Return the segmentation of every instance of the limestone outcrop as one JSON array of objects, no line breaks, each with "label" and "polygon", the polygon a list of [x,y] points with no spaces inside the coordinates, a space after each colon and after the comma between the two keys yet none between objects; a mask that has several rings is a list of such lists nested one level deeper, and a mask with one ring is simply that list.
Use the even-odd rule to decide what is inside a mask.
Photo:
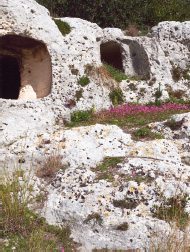
[{"label": "limestone outcrop", "polygon": [[[109,107],[111,103],[109,95],[111,89],[119,85],[123,92],[126,102],[139,101],[145,103],[155,99],[155,93],[160,84],[162,95],[161,99],[168,99],[168,93],[180,91],[184,99],[189,97],[189,80],[184,78],[182,72],[189,69],[190,61],[190,21],[182,22],[163,22],[154,27],[148,36],[138,37],[125,36],[124,32],[115,28],[108,28],[102,29],[95,24],[76,18],[59,18],[71,26],[71,32],[65,36],[63,36],[49,14],[48,10],[38,4],[33,0],[26,1],[20,0],[11,1],[2,0],[2,28],[0,32],[0,53],[4,68],[9,69],[17,80],[17,84],[12,83],[13,87],[2,83],[1,98],[3,121],[7,124],[4,133],[11,125],[3,119],[10,113],[12,120],[17,121],[17,113],[27,118],[23,130],[34,124],[33,119],[41,125],[51,124],[58,120],[69,119],[70,113],[75,110],[91,109],[94,103],[96,110]],[[102,61],[106,61],[124,72],[129,76],[135,76],[140,78],[138,81],[134,79],[123,80],[120,84],[111,79],[105,80],[105,72],[102,66]],[[78,81],[83,75],[89,75],[90,82],[86,87],[81,87]],[[30,91],[24,95],[19,94],[25,86],[31,86]],[[68,108],[65,103],[75,100],[76,105]],[[50,120],[46,120],[44,110],[49,107],[49,116]],[[9,78],[10,74],[4,71],[4,79]],[[31,119],[31,108],[35,113],[35,118]],[[81,97],[77,97],[77,92],[81,92]],[[133,90],[131,85],[136,86]],[[34,97],[39,98],[31,101]],[[93,68],[92,73],[88,71]],[[14,130],[19,132],[19,128]],[[144,78],[147,80],[139,80]]]},{"label": "limestone outcrop", "polygon": [[[171,96],[176,94],[185,100],[190,98],[190,21],[182,22],[160,22],[147,36],[135,37],[126,36],[124,31],[116,28],[108,28],[102,29],[96,24],[77,18],[63,17],[58,19],[69,24],[72,32],[63,36],[48,11],[33,0],[1,0],[2,14],[2,28],[0,32],[0,60],[2,60],[2,75],[0,95],[1,121],[0,135],[1,157],[0,161],[3,165],[7,162],[10,168],[22,157],[26,161],[21,165],[24,170],[28,171],[31,161],[33,165],[35,188],[33,196],[47,190],[48,196],[45,206],[38,211],[49,223],[57,225],[64,218],[71,226],[73,239],[82,244],[81,251],[90,251],[94,248],[127,249],[151,249],[158,245],[167,243],[168,238],[174,231],[168,222],[155,217],[155,211],[167,200],[177,195],[183,196],[190,193],[190,113],[174,116],[179,121],[184,121],[179,129],[174,131],[161,122],[153,123],[148,126],[154,131],[164,135],[165,139],[159,140],[139,142],[133,140],[130,133],[124,133],[119,127],[111,125],[96,125],[69,129],[64,126],[65,120],[69,120],[72,112],[78,110],[90,110],[94,106],[97,112],[112,105],[109,95],[114,88],[120,88],[124,95],[124,102],[139,102],[144,103],[155,100],[155,94],[158,89],[162,91],[160,99],[164,100]],[[36,170],[44,158],[53,154],[58,154],[65,169],[58,171],[55,178],[49,184],[44,180],[36,177]],[[121,160],[107,178],[100,178],[97,168],[106,157],[120,157]],[[103,65],[104,61],[126,74],[128,78],[119,83],[112,78]],[[95,213],[100,215],[101,223],[97,222],[93,218],[87,223],[88,216]],[[184,236],[183,230],[176,228],[175,236],[182,240]],[[89,83],[85,85],[80,84],[81,77],[88,77]],[[128,227],[125,231],[119,230],[119,226],[127,221]],[[190,199],[186,203],[185,211],[190,214]],[[130,202],[130,206],[117,205],[124,201]]]}]

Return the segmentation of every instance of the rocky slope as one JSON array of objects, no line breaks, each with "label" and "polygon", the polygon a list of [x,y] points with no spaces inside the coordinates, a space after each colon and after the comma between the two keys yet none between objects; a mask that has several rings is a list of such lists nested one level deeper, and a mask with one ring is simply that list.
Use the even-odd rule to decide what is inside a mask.
[{"label": "rocky slope", "polygon": [[[49,157],[61,157],[63,168],[59,170],[49,183],[45,180],[35,177],[35,190],[34,195],[39,194],[42,198],[46,196],[43,209],[37,210],[51,224],[69,223],[72,228],[72,236],[75,241],[82,243],[81,251],[90,251],[94,248],[127,249],[139,249],[152,248],[161,244],[165,246],[173,233],[176,235],[175,239],[183,239],[183,232],[178,229],[174,232],[171,225],[164,220],[157,219],[156,208],[162,204],[166,206],[169,199],[178,197],[183,199],[190,194],[190,186],[189,182],[190,176],[190,113],[175,116],[178,121],[185,117],[185,122],[179,130],[173,131],[162,123],[154,123],[149,126],[158,132],[162,131],[166,139],[147,141],[133,141],[130,134],[125,133],[116,126],[97,125],[68,129],[54,126],[45,130],[33,130],[28,132],[27,136],[5,147],[4,151],[8,157],[9,166],[13,160],[25,159],[21,169],[28,170],[31,163],[35,172],[44,165],[44,161]],[[105,177],[101,177],[100,165],[106,157],[120,157],[113,167],[108,169]],[[188,196],[184,211],[190,214],[190,200]],[[128,226],[122,230],[124,223]]]},{"label": "rocky slope", "polygon": [[[97,111],[103,108],[108,108],[111,104],[109,94],[114,87],[120,87],[124,94],[124,100],[127,102],[135,102],[138,100],[143,103],[155,100],[155,93],[159,87],[159,82],[162,95],[161,99],[166,99],[170,95],[176,95],[187,99],[189,96],[189,90],[188,69],[190,65],[190,50],[189,46],[190,42],[190,20],[182,23],[176,22],[163,22],[154,27],[148,36],[138,37],[125,36],[125,33],[119,29],[113,28],[108,28],[102,29],[95,24],[76,18],[61,18],[59,19],[66,22],[71,26],[71,31],[68,35],[63,36],[50,16],[48,10],[38,4],[33,0],[26,1],[22,0],[18,0],[12,1],[2,0],[2,28],[0,32],[1,54],[10,56],[17,51],[19,52],[14,56],[19,58],[21,76],[25,80],[21,84],[21,88],[23,100],[1,99],[2,115],[1,119],[3,133],[1,141],[5,143],[4,136],[8,137],[10,141],[24,132],[35,127],[43,127],[54,124],[56,120],[69,119],[71,112],[75,110],[84,110],[91,109],[94,104]],[[42,98],[38,98],[38,87],[42,81],[40,75],[44,74],[44,81],[46,77],[45,72],[50,71],[44,64],[42,69],[40,69],[41,65],[35,67],[36,59],[29,58],[25,65],[20,48],[25,52],[27,44],[38,43],[36,46],[40,44],[49,54],[51,59],[52,75],[52,84],[50,94]],[[101,60],[107,60],[107,54],[111,57],[109,61],[114,64],[119,65],[123,72],[131,78],[118,83],[109,77],[102,65]],[[80,78],[85,75],[89,75],[90,83],[83,87],[78,82]],[[35,81],[29,81],[31,73],[38,71],[38,77],[35,76]],[[70,107],[66,106],[68,101],[74,101],[74,106]],[[29,49],[28,54],[35,54],[35,49]],[[7,38],[12,47],[7,47]],[[37,96],[38,99],[29,100],[29,98]],[[88,69],[92,69],[91,73]],[[139,80],[135,80],[138,76]],[[144,78],[148,80],[140,80]],[[186,75],[183,74],[185,70]]]},{"label": "rocky slope", "polygon": [[[163,100],[176,92],[180,93],[184,99],[188,99],[190,94],[189,81],[183,74],[190,65],[190,20],[183,23],[175,22],[163,22],[154,27],[149,35],[144,37],[127,37],[122,30],[110,28],[102,29],[95,24],[76,18],[60,18],[70,24],[71,32],[63,37],[46,9],[38,4],[33,0],[18,0],[12,1],[2,0],[3,11],[2,28],[0,35],[0,44],[6,35],[12,35],[35,39],[45,45],[51,58],[52,70],[52,85],[50,94],[46,97],[33,100],[17,100],[1,99],[1,163],[11,170],[15,163],[22,162],[22,169],[28,172],[32,163],[33,181],[35,182],[34,199],[38,193],[44,199],[43,206],[37,210],[49,223],[57,225],[63,222],[68,222],[72,229],[72,236],[74,240],[81,243],[81,251],[90,251],[94,248],[126,249],[151,249],[156,247],[163,248],[171,237],[176,241],[182,242],[184,237],[184,230],[170,224],[158,215],[157,210],[163,204],[166,211],[168,202],[177,198],[179,202],[184,202],[183,213],[190,213],[190,113],[175,116],[177,121],[183,120],[183,124],[176,130],[172,130],[163,123],[153,123],[148,126],[154,131],[163,134],[165,139],[149,141],[136,141],[132,139],[130,132],[125,132],[115,125],[100,125],[86,126],[69,129],[62,124],[63,119],[69,119],[72,111],[91,109],[94,103],[97,112],[112,105],[109,94],[113,87],[120,87],[124,94],[124,102],[139,101],[143,103],[155,100],[155,93],[160,86]],[[129,76],[137,75],[140,79],[144,73],[148,74],[148,80],[136,80],[128,79],[118,83],[111,78],[102,66],[101,58],[102,56],[101,45],[108,45],[107,42],[120,47],[123,71]],[[39,167],[43,168],[45,162],[50,157],[55,157],[60,160],[62,168],[52,177],[48,181],[37,176]],[[83,88],[78,82],[81,77],[87,74],[91,82]],[[68,108],[67,102],[75,99],[76,105]],[[82,89],[82,96],[78,100],[75,93]],[[189,236],[190,227],[188,225],[185,231]],[[6,50],[0,48],[0,54],[4,55]],[[114,165],[106,164],[106,160]],[[189,240],[186,246],[190,246]],[[59,120],[60,125],[56,125]]]}]

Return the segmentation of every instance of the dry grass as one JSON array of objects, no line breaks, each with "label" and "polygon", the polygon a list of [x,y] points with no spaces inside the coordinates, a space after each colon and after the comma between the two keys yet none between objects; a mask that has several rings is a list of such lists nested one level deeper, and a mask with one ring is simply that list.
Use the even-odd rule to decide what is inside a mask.
[{"label": "dry grass", "polygon": [[139,35],[139,31],[135,25],[134,24],[130,24],[126,29],[125,34],[126,36],[130,36],[135,37]]},{"label": "dry grass", "polygon": [[61,155],[56,153],[57,152],[54,152],[47,156],[46,156],[44,160],[40,166],[37,171],[37,175],[39,178],[43,178],[47,180],[49,182],[51,182],[54,178],[56,174],[60,169],[65,170],[66,166],[62,164],[62,157]]},{"label": "dry grass", "polygon": [[189,252],[190,250],[190,241],[188,237],[189,235],[189,230],[185,229],[184,233],[178,231],[180,230],[173,224],[173,226],[171,223],[171,229],[168,233],[164,233],[161,230],[156,232],[154,237],[151,239],[150,246],[148,251],[155,251],[159,252],[163,251],[178,252]]},{"label": "dry grass", "polygon": [[27,176],[21,168],[22,162],[17,162],[13,168],[13,172],[10,172],[7,164],[4,168],[4,171],[1,189],[2,203],[3,228],[3,234],[10,233],[14,234],[15,233],[27,233],[29,229],[22,225],[26,218],[28,214],[28,210],[27,206],[31,202],[32,196],[31,198],[33,187],[31,173],[31,169]]},{"label": "dry grass", "polygon": [[91,70],[90,75],[91,77],[95,79],[99,82],[103,82],[103,85],[109,88],[112,88],[114,86],[118,86],[117,80],[116,82],[107,70],[106,70],[105,66],[99,66],[101,67],[96,67]]}]

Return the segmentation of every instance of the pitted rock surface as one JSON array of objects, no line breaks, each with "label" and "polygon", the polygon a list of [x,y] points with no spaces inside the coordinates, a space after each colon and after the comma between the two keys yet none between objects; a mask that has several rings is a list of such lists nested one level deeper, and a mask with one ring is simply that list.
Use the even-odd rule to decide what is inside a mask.
[{"label": "pitted rock surface", "polygon": [[[58,18],[71,25],[71,32],[65,36],[62,35],[50,16],[49,11],[32,0],[2,0],[2,28],[0,32],[0,43],[6,35],[20,36],[19,38],[30,38],[42,43],[50,55],[52,67],[52,83],[49,95],[38,99],[32,87],[25,85],[21,88],[22,97],[30,97],[34,100],[22,100],[0,99],[1,115],[0,162],[11,170],[19,162],[27,174],[32,166],[34,188],[33,197],[40,193],[47,194],[47,198],[43,208],[36,210],[51,224],[59,225],[63,219],[71,225],[73,240],[83,243],[80,251],[88,252],[95,248],[104,248],[125,250],[130,249],[147,250],[152,244],[166,244],[168,238],[173,232],[172,226],[168,222],[158,219],[155,215],[156,208],[169,199],[177,195],[182,197],[190,192],[190,113],[173,116],[177,121],[182,122],[178,130],[172,130],[162,122],[149,124],[149,128],[158,133],[164,134],[165,139],[149,141],[133,141],[130,134],[123,132],[119,127],[111,125],[97,125],[67,129],[64,125],[65,120],[69,120],[72,112],[76,110],[90,110],[94,104],[97,112],[112,105],[109,95],[113,88],[120,87],[124,94],[124,102],[135,102],[139,101],[144,104],[150,101],[155,101],[155,93],[159,87],[162,91],[162,100],[169,98],[168,91],[182,91],[184,100],[190,97],[189,80],[182,77],[177,81],[171,74],[175,68],[187,71],[190,65],[190,21],[182,22],[162,22],[152,29],[151,33],[147,36],[141,37],[133,37],[125,36],[122,30],[115,28],[108,28],[102,29],[97,25],[78,18]],[[100,45],[109,42],[116,43],[121,49],[121,54],[123,70],[127,75],[142,78],[144,73],[150,76],[149,80],[134,80],[130,78],[118,83],[109,76],[102,65]],[[44,159],[57,154],[61,159],[64,169],[59,170],[51,182],[47,181],[36,176],[38,168],[43,166]],[[100,178],[98,168],[102,163],[105,157],[120,157],[122,161],[108,171],[111,179]],[[78,82],[79,78],[87,74],[91,82],[83,88]],[[87,222],[88,216],[95,213],[103,219],[101,223],[94,219]],[[117,229],[119,225],[126,222],[130,225],[124,232]],[[128,207],[119,207],[113,202],[124,201]],[[188,198],[185,211],[190,214],[190,199]],[[177,235],[182,239],[183,231],[175,229]],[[77,100],[76,93],[82,89],[82,97]],[[68,106],[70,100],[76,101],[76,106]]]}]

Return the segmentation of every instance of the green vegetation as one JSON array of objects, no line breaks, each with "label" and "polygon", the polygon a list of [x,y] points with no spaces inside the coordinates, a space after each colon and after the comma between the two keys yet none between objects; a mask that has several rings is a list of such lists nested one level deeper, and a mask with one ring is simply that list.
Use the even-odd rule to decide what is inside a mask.
[{"label": "green vegetation", "polygon": [[151,177],[150,178],[147,174],[146,176],[141,174],[136,174],[134,171],[134,173],[129,176],[129,174],[125,179],[128,181],[134,181],[138,183],[139,184],[143,182],[146,183],[150,183],[155,179]]},{"label": "green vegetation", "polygon": [[162,203],[160,207],[154,207],[156,208],[156,212],[154,216],[158,218],[169,222],[173,221],[177,224],[179,228],[183,229],[188,223],[189,219],[189,215],[185,210],[186,205],[188,200],[189,200],[189,195],[187,194],[183,194],[185,195],[179,195],[175,197],[173,197],[167,200],[165,199],[163,203]]},{"label": "green vegetation", "polygon": [[[129,127],[127,128],[142,126],[146,125],[153,122],[163,121],[169,119],[172,115],[189,112],[190,110],[190,100],[186,101],[179,99],[174,100],[178,102],[172,103],[172,99],[168,99],[164,102],[157,100],[154,102],[150,102],[145,105],[140,105],[137,100],[137,104],[133,103],[123,104],[116,105],[108,110],[103,110],[98,113],[97,112],[92,114],[92,110],[86,111],[76,111],[71,114],[71,123],[66,122],[66,126],[71,127],[85,125],[92,125],[97,123],[108,124],[114,124],[123,127]],[[118,99],[113,97],[117,96],[113,94],[112,99]],[[160,138],[162,137],[158,135],[154,137]]]},{"label": "green vegetation", "polygon": [[58,19],[53,19],[53,20],[62,34],[64,36],[70,33],[71,32],[71,28],[69,24]]},{"label": "green vegetation", "polygon": [[97,166],[96,170],[104,171],[108,169],[108,168],[112,168],[116,166],[117,164],[122,162],[123,159],[119,157],[105,157],[101,165]]},{"label": "green vegetation", "polygon": [[183,78],[187,80],[190,80],[190,68],[186,68],[188,69],[183,70]]},{"label": "green vegetation", "polygon": [[155,93],[155,97],[157,101],[162,95],[161,85],[159,82],[159,87],[158,87],[156,92]]},{"label": "green vegetation", "polygon": [[104,62],[103,64],[107,71],[113,79],[114,79],[118,82],[121,82],[123,80],[129,79],[128,78],[122,71],[117,69],[110,65]]},{"label": "green vegetation", "polygon": [[124,101],[123,98],[123,93],[121,89],[119,88],[115,89],[114,89],[110,92],[109,96],[113,104],[116,105],[119,103],[122,103]]},{"label": "green vegetation", "polygon": [[93,212],[93,213],[88,215],[86,219],[85,218],[84,223],[86,223],[86,224],[93,220],[93,225],[97,224],[101,225],[103,221],[102,217],[99,213]]},{"label": "green vegetation", "polygon": [[103,164],[98,165],[95,169],[97,173],[97,179],[100,180],[102,179],[107,180],[110,182],[113,182],[114,180],[113,174],[114,174],[113,170],[117,165],[117,164],[122,162],[123,160],[123,158],[119,157],[105,157],[102,163]]},{"label": "green vegetation", "polygon": [[143,0],[119,0],[115,1],[105,0],[95,0],[90,2],[86,0],[53,0],[37,0],[37,2],[43,5],[49,9],[52,15],[62,17],[67,16],[72,17],[76,17],[84,19],[93,22],[97,23],[100,27],[116,27],[124,29],[130,25],[136,24],[137,28],[143,32],[148,30],[150,26],[157,25],[157,23],[165,20],[170,21],[182,21],[189,20],[190,16],[190,0],[159,0],[161,1],[153,0],[151,1],[147,0],[141,1]]},{"label": "green vegetation", "polygon": [[79,84],[83,87],[89,84],[90,82],[89,78],[87,77],[89,76],[82,76],[78,81]]},{"label": "green vegetation", "polygon": [[91,111],[74,111],[71,116],[71,121],[75,123],[81,122],[83,121],[87,121],[88,118],[92,116]]},{"label": "green vegetation", "polygon": [[165,138],[161,135],[157,133],[152,132],[149,128],[145,127],[141,127],[143,128],[140,128],[134,131],[133,134],[136,138],[137,140],[140,139],[144,138],[148,139],[147,138],[152,140],[155,139],[161,139]]},{"label": "green vegetation", "polygon": [[0,244],[3,245],[2,251],[12,251],[14,246],[16,251],[59,251],[63,248],[67,249],[64,251],[71,251],[74,247],[73,241],[69,238],[70,234],[70,230],[67,224],[61,227],[56,227],[46,224],[44,218],[40,218],[39,216],[28,209],[28,204],[34,201],[41,201],[41,196],[37,194],[36,198],[33,198],[32,191],[33,193],[33,187],[31,173],[27,175],[21,168],[22,161],[13,168],[13,173],[8,173],[8,167],[6,167],[4,171],[2,184],[0,188],[1,197],[2,197],[1,213],[2,227],[1,234],[3,239],[8,239],[8,244]]}]

